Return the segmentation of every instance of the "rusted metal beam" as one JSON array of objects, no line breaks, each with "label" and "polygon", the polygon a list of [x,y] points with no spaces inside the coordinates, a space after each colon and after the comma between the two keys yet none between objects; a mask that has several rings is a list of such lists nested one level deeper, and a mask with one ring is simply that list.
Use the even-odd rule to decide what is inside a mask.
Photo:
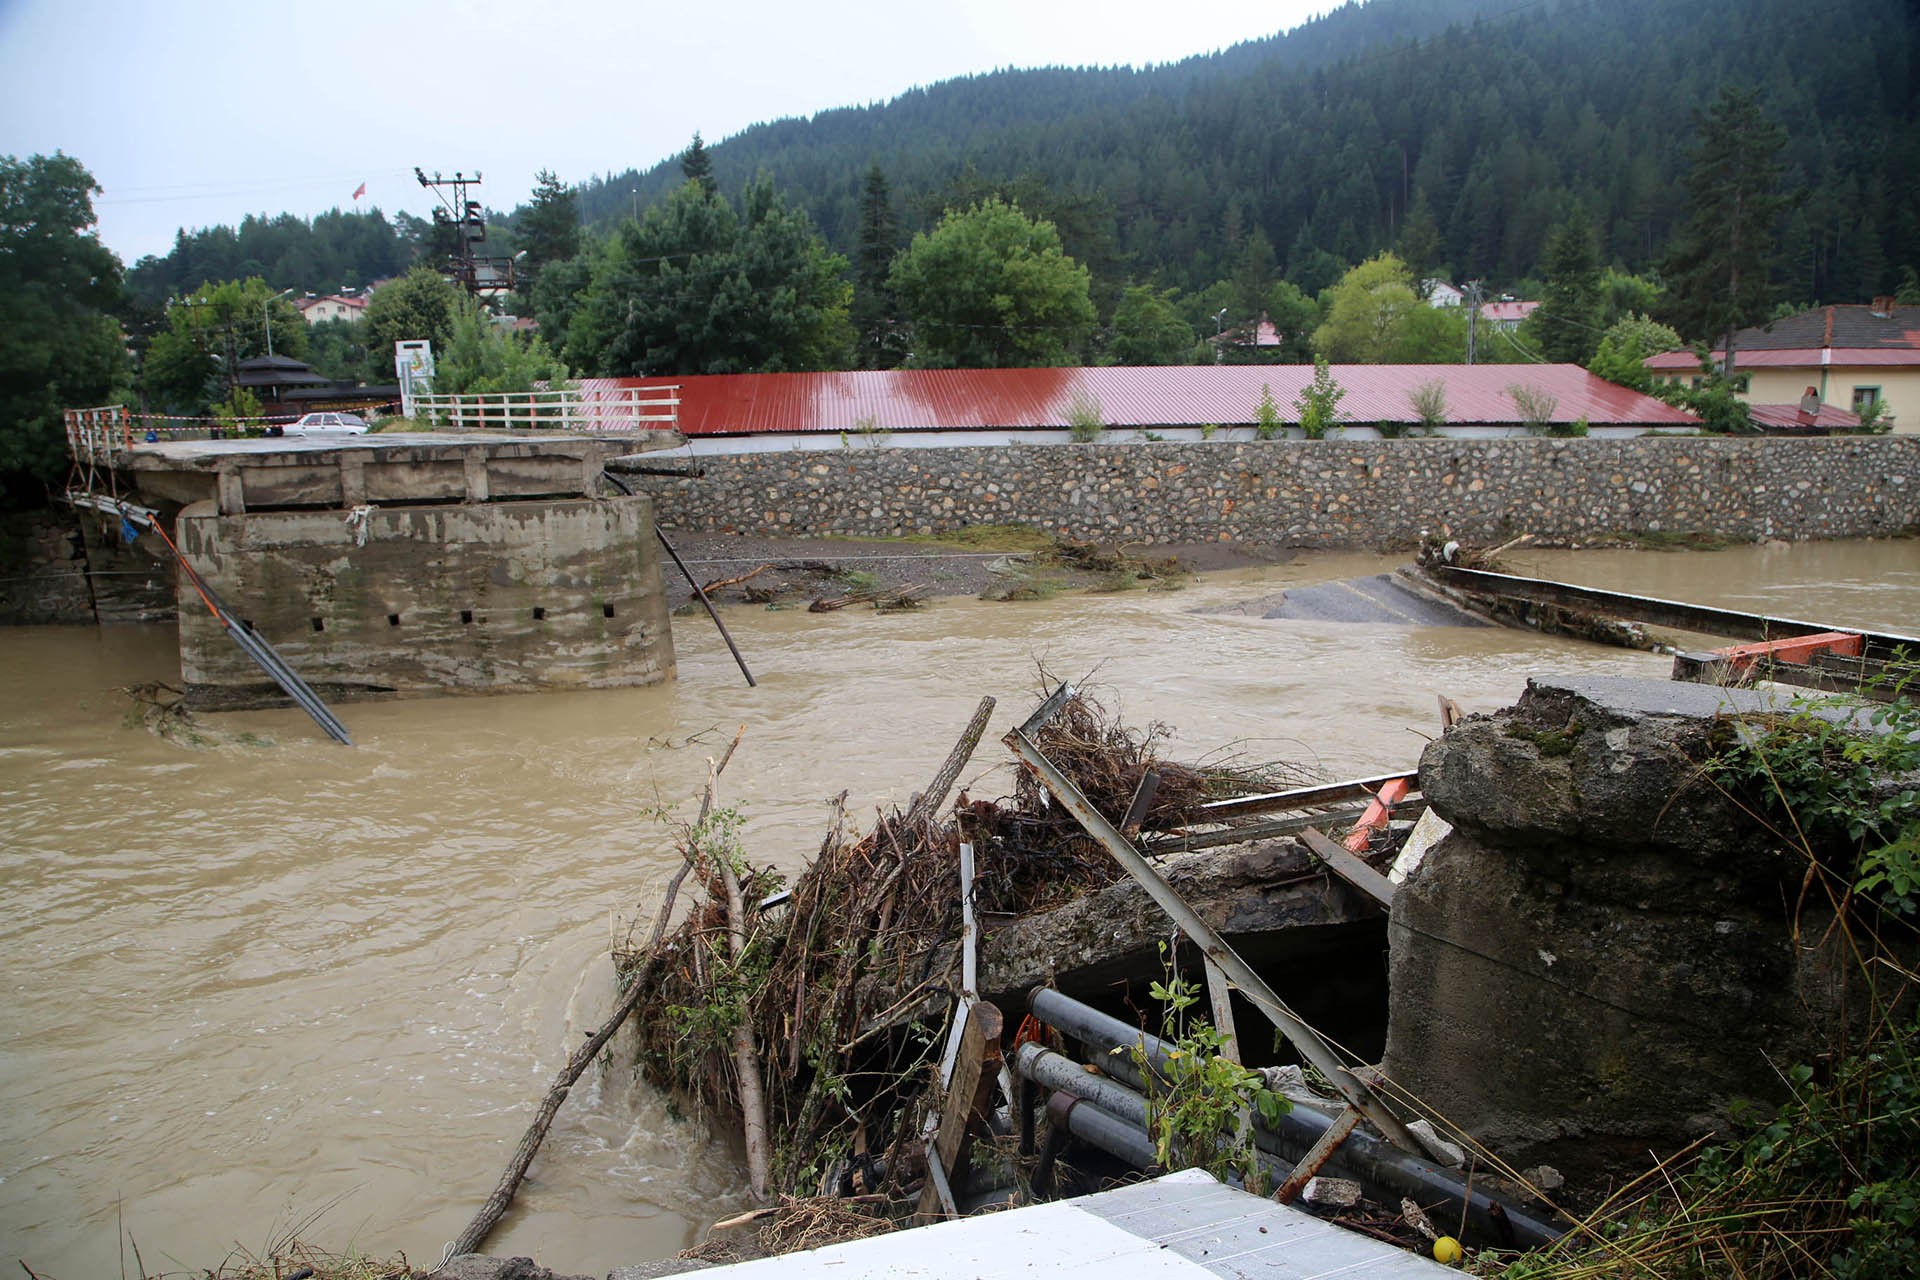
[{"label": "rusted metal beam", "polygon": [[1362,1079],[1350,1072],[1329,1043],[1285,1004],[1266,981],[1231,948],[1220,935],[1181,898],[1140,851],[1119,832],[1021,730],[1015,728],[1003,741],[1034,770],[1044,785],[1092,837],[1100,842],[1202,951],[1214,961],[1240,991],[1284,1034],[1295,1049],[1398,1147],[1417,1155],[1423,1148]]},{"label": "rusted metal beam", "polygon": [[1321,785],[1212,802],[1201,807],[1196,822],[1213,822],[1265,813],[1319,807],[1352,800],[1371,801],[1381,788],[1394,781],[1417,782],[1417,773],[1408,771],[1380,775]]},{"label": "rusted metal beam", "polygon": [[1355,1108],[1349,1106],[1340,1113],[1295,1166],[1293,1171],[1276,1190],[1273,1197],[1279,1203],[1288,1204],[1295,1200],[1338,1148],[1352,1132],[1362,1117]]},{"label": "rusted metal beam", "polygon": [[1330,871],[1383,906],[1391,909],[1395,888],[1390,880],[1357,857],[1354,853],[1331,840],[1322,831],[1309,827],[1300,832],[1301,841],[1325,863]]},{"label": "rusted metal beam", "polygon": [[[1428,571],[1443,584],[1476,594],[1536,602],[1601,613],[1657,626],[1748,641],[1768,641],[1833,631],[1832,625],[1748,613],[1538,579],[1446,566],[1434,566]],[[1889,656],[1899,647],[1920,651],[1920,638],[1896,634],[1860,631],[1869,656]]]},{"label": "rusted metal beam", "polygon": [[[1176,852],[1192,851],[1296,834],[1308,826],[1338,827],[1360,819],[1366,810],[1357,806],[1340,810],[1319,811],[1192,834],[1152,834],[1141,846],[1154,856]],[[1403,815],[1425,811],[1424,803],[1415,801],[1400,807]]]}]

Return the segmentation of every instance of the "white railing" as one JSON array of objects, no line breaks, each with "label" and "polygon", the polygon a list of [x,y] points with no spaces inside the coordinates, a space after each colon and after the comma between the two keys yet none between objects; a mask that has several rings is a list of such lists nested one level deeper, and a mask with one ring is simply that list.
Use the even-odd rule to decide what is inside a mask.
[{"label": "white railing", "polygon": [[414,397],[414,416],[440,429],[464,431],[630,432],[651,429],[677,429],[680,387],[676,386],[583,388],[490,394],[419,394]]}]

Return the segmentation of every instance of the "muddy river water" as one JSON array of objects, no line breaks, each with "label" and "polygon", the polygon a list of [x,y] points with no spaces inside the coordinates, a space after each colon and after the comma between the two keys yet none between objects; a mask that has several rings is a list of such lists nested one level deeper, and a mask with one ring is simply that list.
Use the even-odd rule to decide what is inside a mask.
[{"label": "muddy river water", "polygon": [[[171,628],[0,630],[0,947],[0,1261],[64,1280],[120,1274],[123,1237],[136,1241],[149,1271],[216,1266],[234,1244],[258,1251],[296,1227],[314,1242],[433,1261],[480,1203],[569,1045],[599,1022],[610,1002],[609,921],[652,901],[674,859],[657,808],[685,804],[736,724],[749,727],[721,794],[745,813],[751,855],[794,868],[819,844],[828,797],[846,788],[856,814],[905,799],[932,774],[983,693],[1001,702],[970,778],[977,795],[1004,788],[998,735],[1033,705],[1040,668],[1081,681],[1132,724],[1165,721],[1180,759],[1228,748],[1255,759],[1313,762],[1334,777],[1410,765],[1436,724],[1436,693],[1479,711],[1508,703],[1532,673],[1665,674],[1669,660],[1509,631],[1294,622],[1192,612],[1297,585],[1386,570],[1385,558],[1319,556],[1211,578],[1178,592],[1066,597],[1013,605],[942,599],[915,615],[732,611],[728,620],[762,683],[748,691],[703,619],[676,620],[679,681],[662,689],[361,704],[340,709],[359,745],[336,748],[294,710],[212,717],[222,743],[190,750],[128,725],[119,686],[178,677]],[[532,1254],[554,1269],[596,1271],[677,1251],[740,1193],[727,1148],[678,1119],[619,1062],[582,1080],[489,1251]],[[1920,543],[1883,541],[1690,553],[1543,553],[1526,558],[1533,572],[1645,593],[1910,633],[1920,622]]]}]

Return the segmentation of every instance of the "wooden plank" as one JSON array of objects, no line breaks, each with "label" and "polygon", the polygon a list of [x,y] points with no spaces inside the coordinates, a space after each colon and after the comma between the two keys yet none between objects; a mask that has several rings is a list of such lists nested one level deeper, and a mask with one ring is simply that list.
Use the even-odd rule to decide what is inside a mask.
[{"label": "wooden plank", "polygon": [[1273,1198],[1280,1203],[1291,1203],[1317,1174],[1337,1148],[1352,1132],[1362,1117],[1359,1111],[1350,1105],[1339,1114],[1314,1145],[1302,1158],[1293,1171],[1276,1191]]},{"label": "wooden plank", "polygon": [[1231,986],[1225,974],[1211,956],[1204,957],[1206,982],[1213,1018],[1213,1025],[1223,1038],[1219,1055],[1236,1064],[1242,1062],[1231,1005]]},{"label": "wooden plank", "polygon": [[1075,784],[1021,730],[1014,729],[1002,740],[1032,769],[1046,788],[1097,842],[1104,846],[1203,953],[1216,961],[1247,999],[1275,1025],[1306,1061],[1317,1069],[1393,1143],[1403,1150],[1417,1155],[1421,1150],[1418,1141],[1364,1081],[1346,1067],[1335,1047],[1290,1009],[1266,981],[1171,887],[1158,868],[1095,808]]},{"label": "wooden plank", "polygon": [[[984,1001],[971,1004],[950,1079],[943,1099],[940,1121],[928,1153],[931,1161],[936,1155],[949,1183],[960,1181],[967,1167],[967,1142],[971,1128],[985,1123],[999,1075],[1003,1018],[997,1007]],[[922,1218],[931,1218],[941,1209],[934,1179],[930,1174],[915,1212]]]},{"label": "wooden plank", "polygon": [[1315,828],[1308,827],[1300,833],[1300,838],[1327,866],[1330,871],[1383,906],[1390,908],[1396,888],[1387,878]]}]

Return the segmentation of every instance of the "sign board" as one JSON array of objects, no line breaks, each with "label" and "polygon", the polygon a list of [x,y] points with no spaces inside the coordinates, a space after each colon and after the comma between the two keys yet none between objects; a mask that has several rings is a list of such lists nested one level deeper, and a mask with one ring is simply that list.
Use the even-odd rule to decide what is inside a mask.
[{"label": "sign board", "polygon": [[435,368],[431,344],[429,340],[407,340],[395,342],[395,367],[401,389],[403,414],[410,418],[415,417],[415,395],[430,393]]}]

